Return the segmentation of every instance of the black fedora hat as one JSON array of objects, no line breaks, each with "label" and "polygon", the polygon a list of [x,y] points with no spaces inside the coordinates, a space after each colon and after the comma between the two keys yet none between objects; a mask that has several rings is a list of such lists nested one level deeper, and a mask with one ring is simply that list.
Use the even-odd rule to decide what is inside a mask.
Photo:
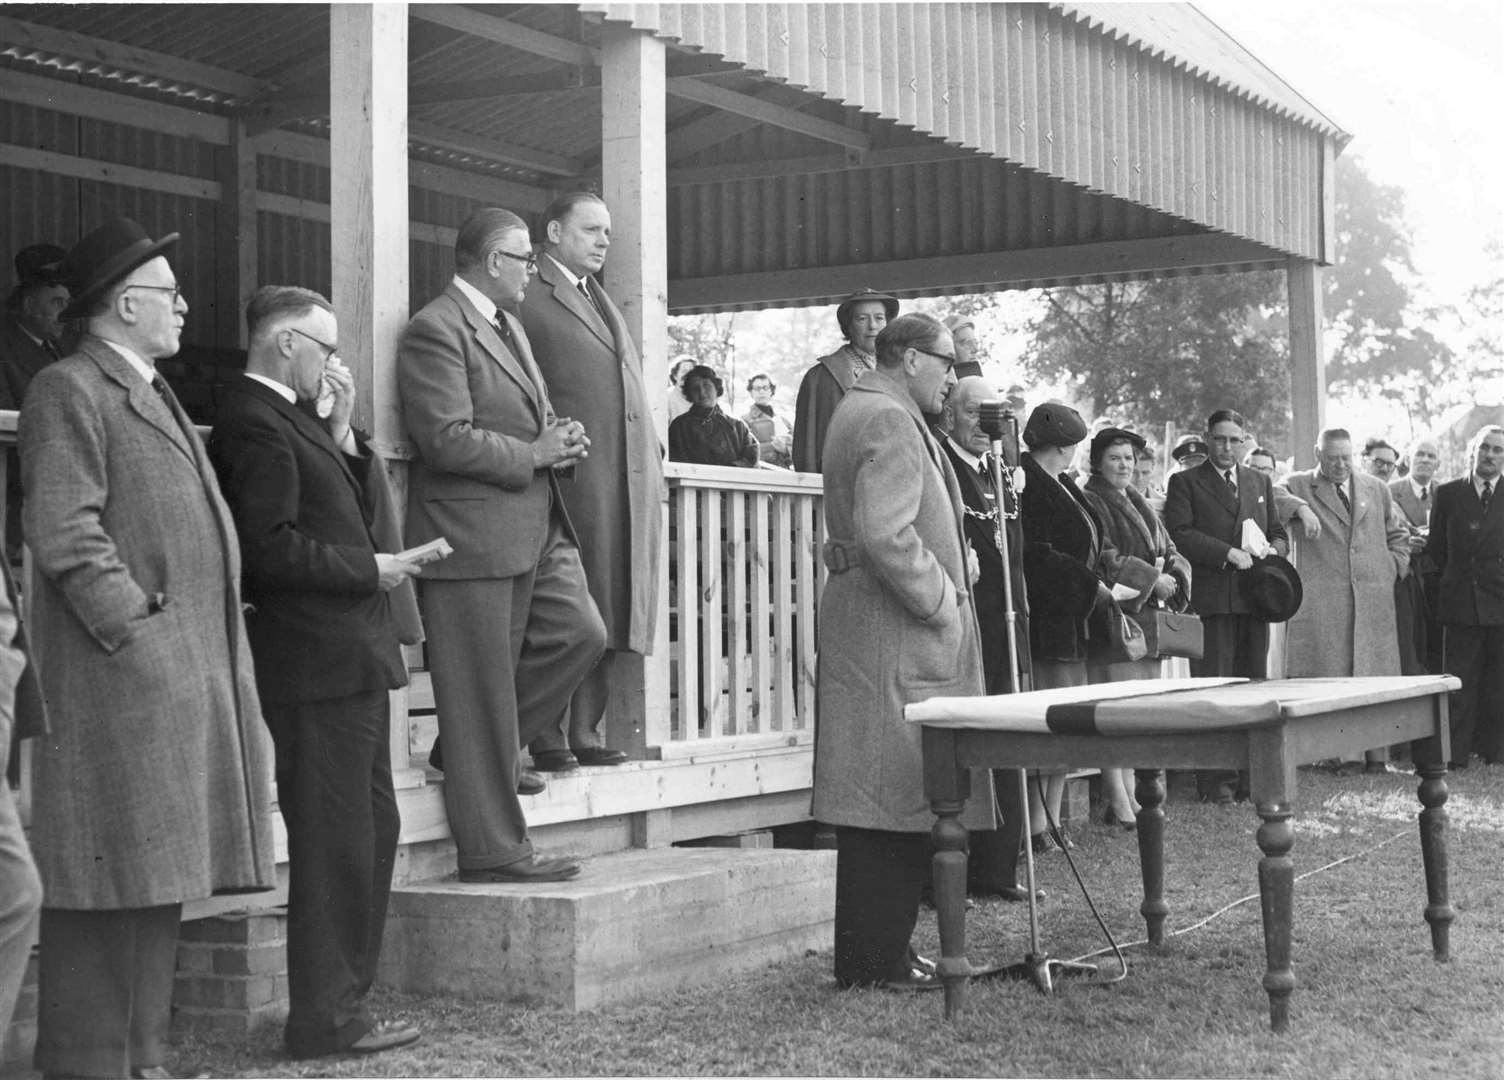
[{"label": "black fedora hat", "polygon": [[67,253],[62,247],[48,243],[40,243],[25,247],[16,253],[13,260],[18,284],[22,286],[55,285],[61,283],[61,265]]},{"label": "black fedora hat", "polygon": [[142,227],[133,220],[121,217],[109,220],[84,237],[67,254],[62,265],[62,281],[70,287],[71,301],[60,317],[70,319],[86,315],[105,291],[135,269],[175,244],[180,234],[175,232],[155,241],[149,238]]},{"label": "black fedora hat", "polygon": [[1256,560],[1251,568],[1237,573],[1236,577],[1240,594],[1249,607],[1253,617],[1261,621],[1274,623],[1286,621],[1299,611],[1303,598],[1303,585],[1296,569],[1287,559],[1272,553]]},{"label": "black fedora hat", "polygon": [[876,291],[870,288],[866,288],[858,292],[852,294],[840,302],[837,309],[836,317],[843,334],[847,333],[852,311],[855,305],[860,302],[873,301],[881,303],[885,311],[887,320],[891,322],[897,317],[899,309],[899,300],[894,296]]}]

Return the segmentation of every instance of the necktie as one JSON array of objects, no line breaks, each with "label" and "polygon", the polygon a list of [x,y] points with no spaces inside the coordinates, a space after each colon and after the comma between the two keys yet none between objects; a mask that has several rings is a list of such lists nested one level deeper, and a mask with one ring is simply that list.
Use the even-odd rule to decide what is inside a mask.
[{"label": "necktie", "polygon": [[1485,511],[1487,510],[1491,499],[1493,485],[1493,481],[1486,481],[1481,494],[1480,500]]},{"label": "necktie", "polygon": [[164,402],[171,406],[170,391],[164,379],[158,374],[154,374],[151,380],[151,387],[159,396]]},{"label": "necktie", "polygon": [[1422,488],[1419,497],[1420,501],[1424,503],[1424,502],[1428,501],[1428,488]]},{"label": "necktie", "polygon": [[1350,499],[1346,492],[1345,485],[1335,485],[1335,490],[1346,512],[1350,515],[1352,509]]},{"label": "necktie", "polygon": [[1235,493],[1237,492],[1237,484],[1234,475],[1233,470],[1229,469],[1224,472],[1224,478],[1230,490]]},{"label": "necktie", "polygon": [[582,278],[578,281],[578,288],[594,312],[604,320],[604,316],[598,303],[590,290],[586,279]]},{"label": "necktie", "polygon": [[492,325],[505,345],[514,351],[512,337],[508,326],[504,319],[498,314],[492,321]]},{"label": "necktie", "polygon": [[49,338],[43,338],[43,348],[48,356],[50,361],[55,361],[61,358],[60,350],[55,342]]}]

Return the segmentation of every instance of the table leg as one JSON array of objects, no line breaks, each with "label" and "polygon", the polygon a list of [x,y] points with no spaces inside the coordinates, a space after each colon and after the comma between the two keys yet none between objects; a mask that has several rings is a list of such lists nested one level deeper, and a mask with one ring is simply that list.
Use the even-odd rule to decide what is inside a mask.
[{"label": "table leg", "polygon": [[932,831],[934,854],[932,859],[935,901],[941,948],[937,970],[944,983],[946,1019],[957,1017],[964,1006],[970,967],[966,957],[965,916],[968,831],[958,818],[964,803],[933,801],[932,808],[938,816]]},{"label": "table leg", "polygon": [[1445,778],[1447,771],[1446,763],[1425,763],[1418,766],[1422,779],[1418,788],[1418,796],[1423,808],[1419,815],[1421,846],[1428,901],[1423,915],[1431,928],[1434,959],[1438,962],[1449,961],[1449,929],[1455,913],[1449,901],[1446,831],[1448,817],[1445,807],[1449,793]]},{"label": "table leg", "polygon": [[1269,998],[1271,1030],[1277,1033],[1287,1032],[1289,1024],[1289,1000],[1296,983],[1291,964],[1294,868],[1290,853],[1295,838],[1290,821],[1292,811],[1288,804],[1261,802],[1256,807],[1262,822],[1257,832],[1257,841],[1263,855],[1259,867],[1259,880],[1267,966],[1262,982]]},{"label": "table leg", "polygon": [[1141,808],[1137,816],[1137,834],[1144,891],[1144,898],[1140,911],[1145,920],[1149,943],[1157,947],[1163,944],[1168,905],[1164,899],[1164,867],[1163,850],[1165,785],[1163,770],[1139,769],[1135,771],[1135,794]]}]

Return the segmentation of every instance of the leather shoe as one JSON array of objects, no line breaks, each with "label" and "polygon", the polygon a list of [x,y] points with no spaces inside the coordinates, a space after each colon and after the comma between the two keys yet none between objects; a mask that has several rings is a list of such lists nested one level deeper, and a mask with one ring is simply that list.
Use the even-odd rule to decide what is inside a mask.
[{"label": "leather shoe", "polygon": [[904,992],[931,991],[943,989],[943,981],[936,973],[911,966],[904,974],[887,978],[877,984],[879,988],[887,991]]},{"label": "leather shoe", "polygon": [[533,770],[522,769],[520,773],[516,788],[518,794],[526,796],[537,795],[544,791],[547,785],[543,777]]},{"label": "leather shoe", "polygon": [[130,1069],[130,1077],[134,1080],[177,1080],[181,1077],[185,1080],[208,1080],[210,1074],[206,1072],[200,1072],[185,1074],[174,1073],[162,1066],[152,1066],[150,1067],[134,1067]]},{"label": "leather shoe", "polygon": [[443,757],[440,737],[436,736],[428,756],[428,760],[431,767],[440,772],[444,771]]},{"label": "leather shoe", "polygon": [[571,772],[577,770],[580,763],[573,752],[567,749],[552,749],[533,752],[532,756],[534,768],[539,771],[550,772]]},{"label": "leather shoe", "polygon": [[[1026,889],[1016,885],[1012,886],[993,886],[981,887],[976,890],[977,894],[984,897],[996,897],[1008,902],[1025,902],[1029,897]],[[1048,897],[1044,889],[1038,889],[1035,894],[1036,900],[1043,901]]]},{"label": "leather shoe", "polygon": [[382,1021],[346,1048],[349,1053],[370,1054],[413,1044],[420,1040],[420,1031],[413,1026],[393,1021]]},{"label": "leather shoe", "polygon": [[537,883],[567,880],[579,875],[580,863],[562,858],[540,858],[533,856],[528,858],[500,866],[472,869],[459,869],[458,876],[460,881],[466,883]]},{"label": "leather shoe", "polygon": [[586,766],[613,766],[622,764],[629,760],[628,755],[623,751],[602,746],[572,747],[572,752],[579,765]]}]

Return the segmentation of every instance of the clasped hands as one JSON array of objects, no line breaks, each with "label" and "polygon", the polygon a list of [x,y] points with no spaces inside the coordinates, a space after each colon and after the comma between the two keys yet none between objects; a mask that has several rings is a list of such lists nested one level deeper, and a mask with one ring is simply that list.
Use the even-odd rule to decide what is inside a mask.
[{"label": "clasped hands", "polygon": [[587,457],[591,441],[586,434],[584,425],[567,417],[558,417],[552,425],[546,428],[532,446],[535,468],[555,468],[568,467]]}]

